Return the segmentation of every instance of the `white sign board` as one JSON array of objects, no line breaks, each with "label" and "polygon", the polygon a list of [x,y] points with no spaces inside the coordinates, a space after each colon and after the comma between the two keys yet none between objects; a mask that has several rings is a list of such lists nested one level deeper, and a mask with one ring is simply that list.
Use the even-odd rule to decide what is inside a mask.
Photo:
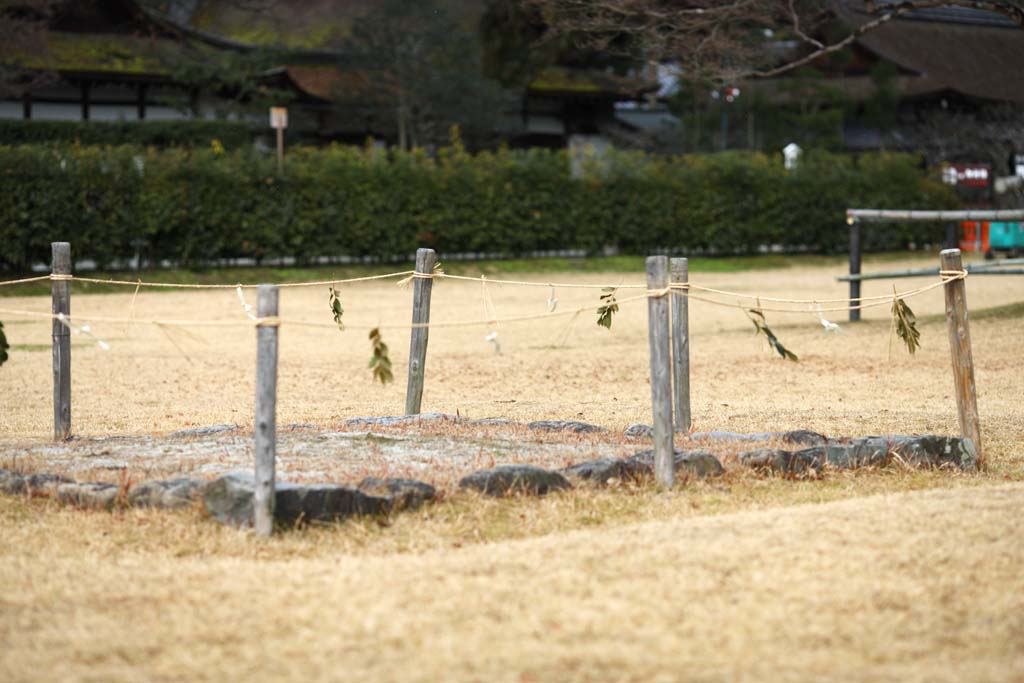
[{"label": "white sign board", "polygon": [[800,146],[794,143],[789,143],[783,148],[784,162],[785,169],[792,170],[796,168],[800,157],[802,153],[802,150]]},{"label": "white sign board", "polygon": [[270,107],[270,125],[272,128],[281,129],[287,128],[288,122],[288,112],[286,107]]}]

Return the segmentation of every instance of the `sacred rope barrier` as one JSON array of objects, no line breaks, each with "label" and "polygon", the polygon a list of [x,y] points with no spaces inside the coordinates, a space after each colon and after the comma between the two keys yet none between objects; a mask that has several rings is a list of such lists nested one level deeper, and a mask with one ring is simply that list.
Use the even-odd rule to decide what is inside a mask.
[{"label": "sacred rope barrier", "polygon": [[[782,298],[712,288],[689,282],[687,258],[672,258],[661,256],[647,258],[647,284],[595,284],[536,282],[450,275],[439,268],[433,249],[418,249],[416,269],[355,278],[258,285],[244,285],[165,283],[72,276],[69,243],[53,243],[53,274],[0,282],[0,287],[51,280],[53,303],[52,313],[0,308],[0,315],[53,320],[54,370],[54,431],[57,441],[70,437],[70,333],[87,334],[106,350],[109,346],[93,334],[89,323],[145,324],[185,327],[256,327],[257,335],[256,447],[257,531],[268,534],[275,472],[277,337],[280,326],[369,330],[374,378],[386,383],[393,379],[389,350],[379,334],[382,328],[411,330],[410,357],[405,413],[420,413],[429,328],[454,328],[524,322],[598,312],[598,324],[610,328],[619,306],[647,300],[648,311],[656,480],[665,487],[673,486],[673,419],[681,430],[690,428],[688,301],[692,300],[743,310],[770,347],[788,360],[799,360],[768,327],[764,312],[815,314],[828,332],[840,327],[824,318],[825,312],[858,310],[891,304],[894,332],[913,354],[918,338],[914,315],[905,301],[940,287],[944,289],[961,433],[981,452],[964,282],[967,275],[958,249],[942,251],[938,282],[892,294],[838,299]],[[235,320],[208,320],[135,318],[135,297],[141,288],[235,289],[246,317]],[[350,325],[344,321],[338,285],[402,278],[397,285],[413,284],[413,315],[410,324]],[[481,283],[485,313],[480,319],[430,322],[430,303],[433,281],[442,279]],[[129,317],[70,316],[70,282],[135,287]],[[284,318],[278,312],[279,288],[329,286],[333,323]],[[486,285],[549,287],[546,313],[498,318]],[[602,291],[598,304],[557,310],[556,289],[598,289]],[[245,301],[244,289],[257,288],[257,310]],[[640,290],[636,295],[617,299],[619,290]],[[0,324],[0,353],[7,354]],[[487,338],[497,346],[496,331]]]}]

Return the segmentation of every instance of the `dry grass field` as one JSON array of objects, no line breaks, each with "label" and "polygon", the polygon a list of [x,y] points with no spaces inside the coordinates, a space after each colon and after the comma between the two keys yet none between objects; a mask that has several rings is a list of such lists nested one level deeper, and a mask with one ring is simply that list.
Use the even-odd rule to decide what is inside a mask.
[{"label": "dry grass field", "polygon": [[[1024,680],[1024,522],[1024,305],[1024,277],[971,277],[967,283],[987,471],[976,474],[885,468],[798,482],[739,474],[666,493],[644,486],[553,495],[543,499],[483,500],[463,493],[383,526],[375,519],[301,529],[265,542],[204,520],[198,510],[178,514],[147,511],[81,512],[43,500],[0,498],[0,680],[125,680],[336,679],[517,681],[580,680]],[[908,301],[921,320],[922,349],[912,357],[891,337],[887,306],[868,310],[864,322],[828,335],[813,314],[768,314],[768,322],[801,363],[786,363],[771,354],[741,311],[691,303],[694,428],[758,431],[806,428],[829,434],[958,433],[940,289]],[[501,354],[486,339],[487,327],[432,329],[423,409],[475,417],[585,420],[616,430],[649,419],[645,303],[624,304],[610,332],[594,324],[595,314],[498,325]],[[112,347],[104,352],[86,337],[74,337],[73,427],[82,436],[161,433],[220,422],[251,426],[255,337],[251,328],[181,328],[96,323],[92,330]],[[278,420],[331,427],[347,417],[401,413],[409,331],[387,327],[408,323],[411,291],[373,282],[342,289],[349,330],[282,327]],[[13,448],[51,438],[49,325],[0,315],[13,349],[0,373],[0,468]],[[74,314],[228,320],[245,316],[233,290],[175,293],[129,292],[75,296]],[[692,281],[724,289],[787,297],[842,298],[841,265],[800,264],[786,269],[693,274]],[[550,289],[440,282],[434,286],[433,321],[480,319],[487,301],[499,318],[544,313]],[[399,380],[386,388],[371,383],[365,324],[382,324]],[[284,290],[281,316],[329,323],[326,288]],[[638,283],[641,273],[514,275],[537,282]],[[596,305],[598,291],[559,289],[559,310]],[[46,297],[6,297],[0,307],[46,311]],[[867,295],[891,292],[891,281],[865,284]],[[931,265],[917,257],[884,268]],[[900,290],[931,281],[898,280]]]}]

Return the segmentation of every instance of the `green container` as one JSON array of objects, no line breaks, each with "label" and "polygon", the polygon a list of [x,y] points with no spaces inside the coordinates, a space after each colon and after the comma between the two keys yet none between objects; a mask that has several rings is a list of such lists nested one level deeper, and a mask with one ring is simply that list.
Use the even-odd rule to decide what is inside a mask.
[{"label": "green container", "polygon": [[989,222],[989,246],[991,250],[1008,250],[1024,248],[1024,223],[1016,222]]}]

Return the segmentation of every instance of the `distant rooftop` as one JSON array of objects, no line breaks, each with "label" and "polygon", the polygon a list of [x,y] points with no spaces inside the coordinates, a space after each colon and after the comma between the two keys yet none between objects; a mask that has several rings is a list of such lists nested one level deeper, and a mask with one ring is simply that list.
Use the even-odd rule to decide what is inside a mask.
[{"label": "distant rooftop", "polygon": [[[1010,18],[1002,14],[996,12],[957,6],[942,6],[915,10],[907,14],[905,18],[911,20],[945,22],[963,24],[1020,29],[1019,25]],[[881,6],[898,4],[903,0],[876,0],[876,5]]]}]

